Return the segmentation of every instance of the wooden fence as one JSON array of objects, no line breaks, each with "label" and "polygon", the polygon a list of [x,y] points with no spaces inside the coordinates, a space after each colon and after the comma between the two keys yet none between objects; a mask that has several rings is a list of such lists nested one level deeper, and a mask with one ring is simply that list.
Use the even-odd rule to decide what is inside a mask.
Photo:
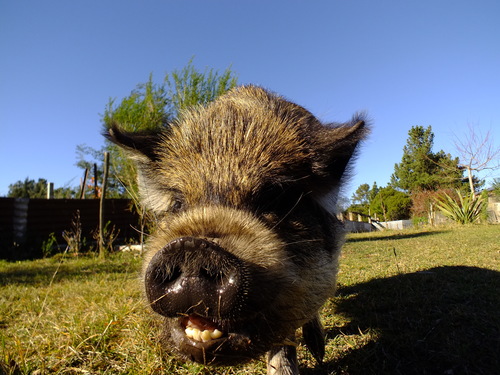
[{"label": "wooden fence", "polygon": [[[71,231],[78,213],[82,236],[88,241],[94,241],[93,235],[98,228],[99,222],[99,200],[87,199],[35,199],[13,198],[0,198],[0,259],[19,259],[36,258],[42,256],[42,243],[48,240],[53,232],[58,244],[66,244],[63,235],[63,231]],[[131,201],[126,199],[107,199],[105,203],[105,216],[104,220],[117,230],[121,239],[137,239],[139,235],[137,230],[139,219],[138,215],[133,211]]]}]

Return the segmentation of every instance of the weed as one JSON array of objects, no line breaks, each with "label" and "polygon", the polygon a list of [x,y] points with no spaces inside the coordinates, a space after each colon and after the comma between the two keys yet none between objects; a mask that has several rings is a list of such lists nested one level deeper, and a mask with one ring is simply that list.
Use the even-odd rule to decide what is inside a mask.
[{"label": "weed", "polygon": [[43,241],[41,246],[42,250],[43,257],[45,258],[50,256],[53,255],[54,250],[59,248],[57,241],[57,239],[54,233],[50,233],[49,238],[45,241]]},{"label": "weed", "polygon": [[74,215],[72,222],[72,226],[70,230],[64,231],[62,235],[68,246],[69,252],[75,255],[79,254],[81,250],[82,240],[82,229],[79,210],[77,210]]},{"label": "weed", "polygon": [[[118,237],[120,232],[121,231],[114,226],[115,225],[111,226],[110,220],[104,225],[102,237],[104,243],[104,247],[107,253],[113,252],[114,247],[114,242]],[[93,232],[93,237],[95,241],[100,241],[100,234],[98,229]]]}]

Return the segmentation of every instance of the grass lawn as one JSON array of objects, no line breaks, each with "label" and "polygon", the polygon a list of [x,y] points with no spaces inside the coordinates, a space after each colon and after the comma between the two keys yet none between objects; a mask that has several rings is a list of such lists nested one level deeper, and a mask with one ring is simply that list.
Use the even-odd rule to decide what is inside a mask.
[{"label": "grass lawn", "polygon": [[[500,370],[500,226],[486,225],[368,233],[349,235],[342,255],[338,293],[323,308],[322,315],[327,333],[326,363],[318,367],[304,347],[299,334],[297,339],[301,373],[309,375],[330,374],[497,374]],[[236,368],[212,368],[190,363],[182,363],[162,352],[156,343],[154,319],[146,307],[142,297],[138,273],[141,260],[132,254],[115,254],[105,261],[89,257],[71,258],[57,257],[33,261],[13,262],[0,261],[0,374],[265,374],[265,363],[261,359]]]}]

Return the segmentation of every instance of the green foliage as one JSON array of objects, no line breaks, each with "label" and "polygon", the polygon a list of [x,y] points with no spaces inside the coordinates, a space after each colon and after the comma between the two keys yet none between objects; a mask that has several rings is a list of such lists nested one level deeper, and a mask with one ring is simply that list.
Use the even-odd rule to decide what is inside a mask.
[{"label": "green foliage", "polygon": [[27,177],[24,181],[17,181],[16,183],[9,185],[9,189],[7,197],[14,198],[46,198],[47,194],[47,180],[40,177],[36,183],[35,180],[31,180]]},{"label": "green foliage", "polygon": [[[45,199],[47,196],[47,180],[43,178],[40,178],[36,181],[27,177],[24,181],[20,180],[13,184],[9,185],[9,189],[7,197],[12,198],[18,198]],[[61,187],[54,190],[54,198],[74,198],[76,193],[74,189],[67,187]]]},{"label": "green foliage", "polygon": [[72,199],[76,197],[77,195],[77,190],[76,188],[66,187],[61,187],[59,188],[55,188],[54,191],[54,198],[59,199]]},{"label": "green foliage", "polygon": [[167,73],[165,80],[168,90],[168,95],[171,101],[170,113],[177,118],[181,110],[197,105],[203,105],[212,101],[237,85],[237,79],[233,74],[230,68],[226,69],[222,75],[212,69],[207,69],[202,73],[197,71],[194,67],[191,59],[186,67],[180,71],[176,70],[172,72],[170,76]]},{"label": "green foliage", "polygon": [[348,208],[348,212],[352,212],[352,213],[365,215],[369,216],[371,212],[370,213],[370,208],[368,204],[353,204]]},{"label": "green foliage", "polygon": [[375,181],[372,187],[365,183],[360,185],[351,197],[352,205],[348,207],[347,211],[350,212],[357,213],[368,216],[371,216],[371,212],[370,205],[373,200],[380,190]]},{"label": "green foliage", "polygon": [[123,99],[117,106],[116,99],[110,99],[107,105],[102,118],[103,123],[106,129],[114,122],[119,123],[124,130],[131,131],[145,131],[162,129],[166,127],[172,115],[170,111],[170,101],[167,94],[167,89],[164,83],[160,84],[154,84],[152,75],[150,75],[149,80],[145,83],[137,85],[136,89],[132,90],[131,94]]},{"label": "green foliage", "polygon": [[491,186],[492,192],[493,190],[493,195],[498,198],[500,198],[500,178],[495,178],[492,183]]},{"label": "green foliage", "polygon": [[370,189],[368,197],[368,203],[371,203],[377,194],[379,193],[380,189],[377,185],[377,184],[378,183],[374,182],[371,189]]},{"label": "green foliage", "polygon": [[361,184],[353,194],[351,199],[354,205],[355,204],[362,204],[360,205],[368,204],[370,199],[369,200],[370,192],[370,188],[369,184],[363,183],[365,184]]},{"label": "green foliage", "polygon": [[436,205],[445,216],[460,224],[470,224],[479,221],[482,214],[483,204],[485,201],[482,196],[475,196],[471,193],[463,196],[459,190],[456,190],[456,196],[455,198],[445,193],[441,198],[437,199]]},{"label": "green foliage", "polygon": [[409,137],[403,151],[403,156],[400,164],[395,164],[394,172],[392,176],[390,185],[398,189],[408,192],[413,192],[419,190],[437,190],[444,187],[452,187],[457,188],[462,184],[463,176],[463,172],[459,165],[459,160],[441,150],[435,154],[432,150],[434,142],[434,134],[430,125],[425,130],[423,126],[413,126],[409,132]]},{"label": "green foliage", "polygon": [[42,253],[44,258],[48,257],[52,255],[53,255],[54,250],[58,250],[58,246],[57,239],[54,233],[50,233],[49,238],[45,241],[43,241],[41,246],[42,248]]},{"label": "green foliage", "polygon": [[[105,130],[114,123],[118,123],[126,131],[142,132],[159,131],[166,129],[172,121],[176,118],[183,109],[196,105],[203,105],[213,100],[236,85],[237,80],[229,68],[221,75],[212,69],[207,69],[203,72],[197,71],[191,59],[187,66],[180,70],[174,70],[171,74],[167,74],[161,83],[155,83],[151,74],[147,83],[140,84],[132,91],[130,95],[124,98],[117,104],[115,99],[110,99],[102,117],[103,126]],[[122,195],[129,196],[136,201],[138,200],[137,173],[135,165],[127,156],[122,149],[107,141],[105,148],[110,154],[112,175],[118,179],[123,187],[121,191]]]},{"label": "green foliage", "polygon": [[390,186],[381,189],[370,204],[370,208],[373,214],[375,213],[381,217],[386,221],[407,219],[410,217],[411,199],[408,194],[397,190]]}]

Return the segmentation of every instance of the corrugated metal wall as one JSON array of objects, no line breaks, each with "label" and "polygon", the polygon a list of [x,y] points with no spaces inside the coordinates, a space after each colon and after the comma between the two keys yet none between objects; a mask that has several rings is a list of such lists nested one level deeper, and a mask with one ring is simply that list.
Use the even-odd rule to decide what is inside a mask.
[{"label": "corrugated metal wall", "polygon": [[[0,259],[14,259],[35,258],[42,255],[41,246],[43,241],[47,240],[53,232],[59,244],[66,244],[61,233],[71,230],[76,213],[79,211],[82,234],[88,240],[93,240],[92,233],[97,230],[99,222],[99,200],[53,199],[26,199],[0,198]],[[139,217],[132,209],[131,201],[126,199],[107,199],[105,203],[105,220],[120,231],[119,237],[124,239],[139,238],[137,232]]]}]

